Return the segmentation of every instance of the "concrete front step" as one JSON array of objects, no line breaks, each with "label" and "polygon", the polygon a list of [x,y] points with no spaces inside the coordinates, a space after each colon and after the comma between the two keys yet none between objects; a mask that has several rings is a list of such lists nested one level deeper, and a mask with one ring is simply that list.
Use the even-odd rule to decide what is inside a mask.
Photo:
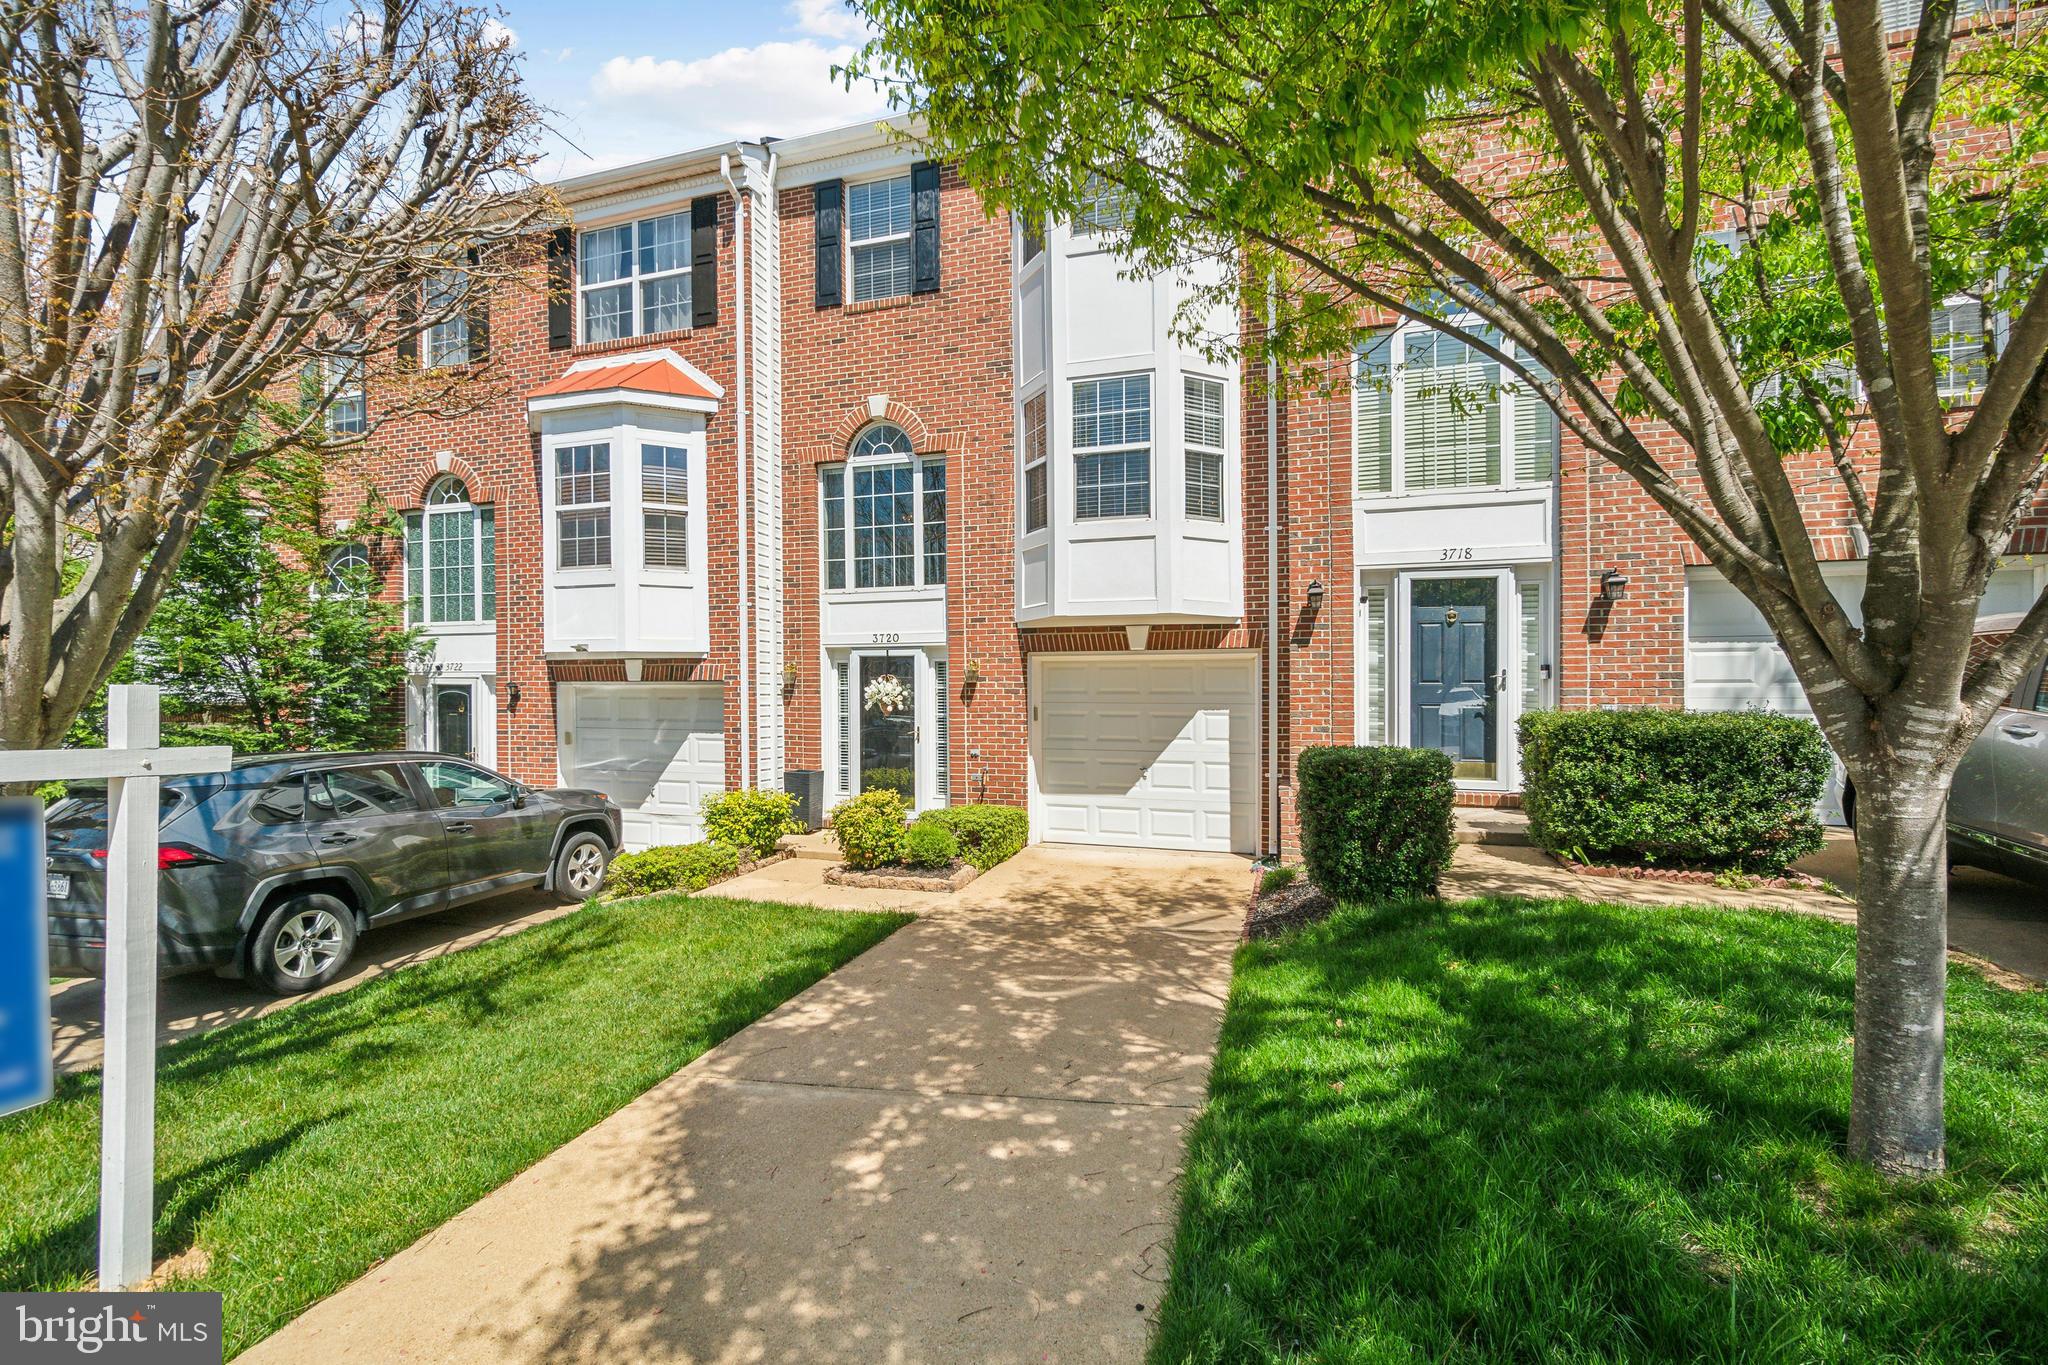
[{"label": "concrete front step", "polygon": [[1526,814],[1519,810],[1481,807],[1458,807],[1454,814],[1455,837],[1458,843],[1524,847],[1531,845]]}]

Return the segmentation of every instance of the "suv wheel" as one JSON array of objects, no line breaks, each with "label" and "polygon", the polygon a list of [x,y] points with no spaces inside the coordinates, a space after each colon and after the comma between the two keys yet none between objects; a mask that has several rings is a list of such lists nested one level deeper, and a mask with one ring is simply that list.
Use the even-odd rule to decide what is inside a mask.
[{"label": "suv wheel", "polygon": [[604,840],[595,834],[586,831],[573,834],[567,839],[558,856],[554,869],[553,884],[555,890],[577,900],[585,900],[595,895],[602,885],[609,865],[610,851]]},{"label": "suv wheel", "polygon": [[354,915],[342,901],[328,894],[312,893],[291,897],[278,905],[262,920],[251,941],[250,964],[256,979],[276,995],[302,994],[330,983],[340,975],[352,955],[357,939]]}]

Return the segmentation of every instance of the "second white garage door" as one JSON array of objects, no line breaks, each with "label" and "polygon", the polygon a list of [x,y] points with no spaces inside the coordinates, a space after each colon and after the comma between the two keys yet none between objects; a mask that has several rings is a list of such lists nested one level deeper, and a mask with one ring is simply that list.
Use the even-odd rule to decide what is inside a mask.
[{"label": "second white garage door", "polygon": [[562,688],[560,765],[566,786],[600,790],[621,806],[625,847],[636,850],[658,845],[691,842],[702,837],[701,800],[724,790],[724,746],[721,687],[626,684],[577,684]]},{"label": "second white garage door", "polygon": [[1185,850],[1251,852],[1256,842],[1256,662],[1251,654],[1132,655],[1042,657],[1036,661],[1032,699],[1035,818],[1046,841]]}]

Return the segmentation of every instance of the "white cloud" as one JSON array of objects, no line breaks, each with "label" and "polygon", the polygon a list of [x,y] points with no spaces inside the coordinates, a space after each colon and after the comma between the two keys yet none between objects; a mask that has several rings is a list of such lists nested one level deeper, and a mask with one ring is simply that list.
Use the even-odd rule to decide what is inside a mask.
[{"label": "white cloud", "polygon": [[507,46],[516,47],[518,43],[518,36],[515,30],[494,17],[487,17],[482,24],[482,37],[487,46]]},{"label": "white cloud", "polygon": [[791,0],[786,9],[798,32],[822,38],[840,41],[861,41],[871,34],[865,17],[846,0]]},{"label": "white cloud", "polygon": [[[829,47],[808,38],[729,49],[694,61],[658,60],[650,56],[611,58],[592,77],[592,97],[610,112],[632,118],[658,118],[672,134],[708,132],[694,142],[766,134],[788,137],[888,114],[887,97],[862,81],[849,90],[830,72],[834,63],[847,61],[854,50],[850,43]],[[694,145],[690,139],[675,140],[673,151]]]}]

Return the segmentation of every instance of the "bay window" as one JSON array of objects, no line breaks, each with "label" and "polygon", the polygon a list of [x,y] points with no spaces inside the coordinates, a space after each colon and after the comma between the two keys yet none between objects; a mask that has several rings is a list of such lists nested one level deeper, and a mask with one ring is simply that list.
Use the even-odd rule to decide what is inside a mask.
[{"label": "bay window", "polygon": [[1224,384],[1217,380],[1188,375],[1184,377],[1185,424],[1184,443],[1186,516],[1194,519],[1220,521],[1224,518],[1225,415]]},{"label": "bay window", "polygon": [[643,563],[648,568],[688,569],[688,533],[687,448],[643,444],[641,448],[641,493],[643,509]]},{"label": "bay window", "polygon": [[1076,482],[1075,520],[1088,520],[1149,516],[1151,512],[1150,417],[1150,377],[1146,373],[1077,381],[1073,388],[1073,442]]},{"label": "bay window", "polygon": [[679,212],[620,225],[583,231],[578,238],[578,294],[585,344],[687,329],[692,323],[691,230],[689,212]]},{"label": "bay window", "polygon": [[1042,530],[1047,526],[1049,513],[1047,395],[1042,391],[1025,400],[1023,407],[1023,436],[1021,447],[1023,466],[1024,529],[1027,533]]},{"label": "bay window", "polygon": [[558,447],[555,452],[558,566],[562,568],[608,568],[611,564],[611,480],[609,443],[601,442]]},{"label": "bay window", "polygon": [[492,508],[474,506],[462,481],[451,475],[437,480],[429,489],[423,508],[406,515],[406,596],[408,625],[435,625],[491,622],[495,617],[495,532]]}]

